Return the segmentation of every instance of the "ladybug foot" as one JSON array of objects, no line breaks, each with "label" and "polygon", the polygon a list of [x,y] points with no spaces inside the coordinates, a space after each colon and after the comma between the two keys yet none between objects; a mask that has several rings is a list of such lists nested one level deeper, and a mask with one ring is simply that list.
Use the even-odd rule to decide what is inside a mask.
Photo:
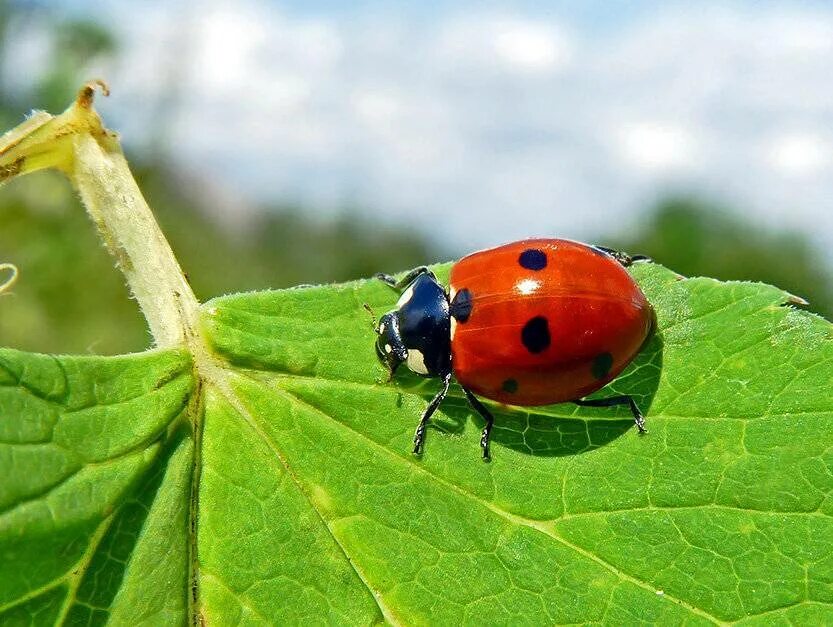
[{"label": "ladybug foot", "polygon": [[472,392],[463,386],[463,390],[471,406],[484,420],[485,424],[482,433],[480,443],[482,451],[482,457],[485,462],[491,459],[489,446],[490,440],[490,436],[494,420],[491,413],[477,398]]},{"label": "ladybug foot", "polygon": [[489,442],[489,435],[485,429],[482,435],[480,444],[482,451],[482,457],[484,461],[491,461]]},{"label": "ladybug foot", "polygon": [[640,434],[647,434],[644,417],[632,397],[628,395],[621,395],[607,398],[595,399],[581,399],[572,401],[575,405],[586,407],[609,407],[619,405],[627,405],[630,409],[633,416],[635,425],[638,429]]},{"label": "ladybug foot", "polygon": [[424,445],[425,429],[422,423],[417,429],[414,436],[413,441],[414,443],[413,454],[417,455],[421,455],[423,451]]}]

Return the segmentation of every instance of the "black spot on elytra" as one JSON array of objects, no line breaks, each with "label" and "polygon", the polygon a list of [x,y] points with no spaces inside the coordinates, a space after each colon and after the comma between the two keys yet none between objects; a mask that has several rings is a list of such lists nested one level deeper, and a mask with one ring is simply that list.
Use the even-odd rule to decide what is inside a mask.
[{"label": "black spot on elytra", "polygon": [[469,319],[472,308],[472,296],[470,290],[463,288],[456,293],[450,305],[450,313],[459,323],[464,323]]},{"label": "black spot on elytra", "polygon": [[550,346],[551,339],[548,327],[548,322],[546,318],[542,316],[537,316],[530,319],[524,326],[521,333],[521,339],[523,344],[529,352],[536,354],[544,351]]},{"label": "black spot on elytra", "polygon": [[524,268],[529,270],[538,271],[544,269],[547,265],[547,256],[545,252],[539,249],[531,249],[533,248],[524,250],[520,255],[518,262]]},{"label": "black spot on elytra", "polygon": [[503,391],[511,394],[517,392],[518,388],[518,382],[514,379],[510,378],[503,381],[502,386]]},{"label": "black spot on elytra", "polygon": [[593,360],[591,368],[592,373],[595,378],[600,380],[606,378],[609,374],[613,364],[613,356],[607,351],[596,356]]}]

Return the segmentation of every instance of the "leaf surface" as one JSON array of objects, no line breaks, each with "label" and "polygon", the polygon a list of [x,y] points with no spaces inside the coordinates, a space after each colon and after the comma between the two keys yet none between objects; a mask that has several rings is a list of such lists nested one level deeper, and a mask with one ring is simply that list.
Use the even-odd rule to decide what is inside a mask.
[{"label": "leaf surface", "polygon": [[186,430],[176,425],[185,412],[193,385],[190,359],[184,353],[173,351],[114,358],[54,357],[0,349],[0,505],[0,624],[100,623],[107,617],[125,616],[136,622],[182,620],[187,603],[188,560],[187,556],[188,504],[194,448]]},{"label": "leaf surface", "polygon": [[499,623],[820,623],[833,621],[833,333],[828,322],[782,305],[789,295],[761,284],[684,280],[652,263],[632,270],[657,311],[659,332],[631,367],[597,396],[629,392],[645,411],[649,433],[639,437],[626,410],[559,405],[532,409],[496,407],[492,463],[481,462],[478,445],[481,421],[455,387],[428,432],[424,456],[410,454],[413,430],[437,383],[404,374],[389,384],[372,348],[374,337],[363,302],[380,312],[392,307],[397,295],[376,281],[245,294],[215,299],[201,306],[200,332],[210,350],[196,361],[176,349],[115,358],[55,358],[0,350],[0,535],[0,623],[105,622],[187,623],[191,611],[207,624],[284,622]]}]

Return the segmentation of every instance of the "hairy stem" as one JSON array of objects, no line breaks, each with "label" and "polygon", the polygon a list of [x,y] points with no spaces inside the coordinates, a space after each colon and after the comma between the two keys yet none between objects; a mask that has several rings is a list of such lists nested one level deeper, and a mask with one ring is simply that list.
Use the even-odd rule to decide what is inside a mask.
[{"label": "hairy stem", "polygon": [[191,343],[195,337],[198,303],[168,243],[157,224],[131,173],[120,147],[116,134],[104,128],[93,106],[94,85],[90,84],[82,88],[75,103],[60,116],[53,117],[39,112],[0,139],[0,183],[19,175],[50,167],[63,171],[77,190],[145,317],[157,347],[167,347]]}]

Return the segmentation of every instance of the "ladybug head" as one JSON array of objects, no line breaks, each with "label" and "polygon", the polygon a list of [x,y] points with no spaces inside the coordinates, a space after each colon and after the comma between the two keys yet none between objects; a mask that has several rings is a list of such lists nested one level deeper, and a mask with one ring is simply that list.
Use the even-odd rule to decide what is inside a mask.
[{"label": "ladybug head", "polygon": [[382,316],[376,330],[378,337],[376,343],[376,351],[378,356],[387,366],[390,371],[392,377],[399,365],[407,360],[408,356],[408,351],[404,344],[400,333],[398,316],[396,311],[392,311]]},{"label": "ladybug head", "polygon": [[392,375],[403,361],[411,371],[423,376],[443,376],[451,371],[450,342],[450,322],[448,298],[444,290],[431,274],[418,275],[406,288],[397,302],[397,308],[382,316],[376,329],[377,334],[376,351],[380,358],[388,367]]}]

